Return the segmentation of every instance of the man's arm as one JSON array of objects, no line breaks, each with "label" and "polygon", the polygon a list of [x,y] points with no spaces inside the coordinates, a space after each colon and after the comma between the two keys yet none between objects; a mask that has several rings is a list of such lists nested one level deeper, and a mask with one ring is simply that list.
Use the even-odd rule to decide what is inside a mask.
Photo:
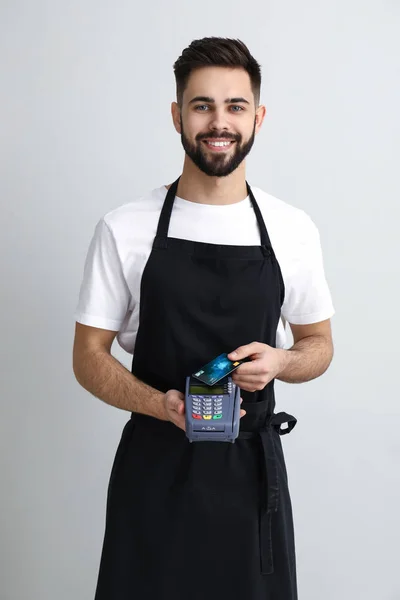
[{"label": "man's arm", "polygon": [[323,374],[329,366],[333,356],[333,347],[330,320],[326,320],[318,323],[307,325],[290,325],[294,336],[294,345],[288,350],[275,348],[263,343],[255,342],[239,347],[228,355],[228,359],[235,360],[251,357],[252,361],[242,364],[232,376],[233,380],[241,389],[252,392],[261,390],[274,378],[290,383],[302,383],[313,379]]},{"label": "man's arm", "polygon": [[88,326],[76,323],[75,336],[73,350],[73,370],[76,378],[82,387],[98,398],[108,404],[127,411],[136,412],[149,415],[162,420],[170,420],[165,405],[165,394],[147,385],[138,379],[116,359],[111,354],[111,347],[117,332]]},{"label": "man's arm", "polygon": [[334,351],[333,345],[330,319],[317,323],[306,325],[298,325],[290,324],[294,340],[294,344],[289,350],[280,350],[283,358],[282,369],[275,378],[288,383],[300,383],[312,380],[322,375],[328,368],[332,360]]}]

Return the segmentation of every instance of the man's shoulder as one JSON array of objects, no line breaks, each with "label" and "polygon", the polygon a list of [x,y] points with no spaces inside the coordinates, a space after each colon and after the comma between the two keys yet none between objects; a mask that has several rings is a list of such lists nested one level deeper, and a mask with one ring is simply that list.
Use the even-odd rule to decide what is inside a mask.
[{"label": "man's shoulder", "polygon": [[[102,219],[116,239],[134,236],[145,237],[154,236],[160,213],[167,191],[163,185],[149,190],[144,194],[107,212]],[[253,192],[269,231],[273,237],[298,239],[308,235],[315,226],[309,215],[304,210],[289,203],[256,186],[250,186]]]},{"label": "man's shoulder", "polygon": [[300,218],[306,214],[304,210],[289,203],[265,191],[258,187],[253,186],[252,189],[259,205],[261,209],[270,212],[274,211],[276,213],[286,218]]},{"label": "man's shoulder", "polygon": [[143,227],[148,227],[159,215],[165,196],[162,185],[160,187],[151,189],[144,195],[138,197],[113,209],[106,213],[102,219],[110,229],[115,233],[128,229],[132,229],[139,230]]},{"label": "man's shoulder", "polygon": [[289,203],[265,191],[258,187],[252,187],[253,192],[266,223],[280,231],[284,231],[298,234],[309,232],[315,225],[309,215],[304,210]]}]

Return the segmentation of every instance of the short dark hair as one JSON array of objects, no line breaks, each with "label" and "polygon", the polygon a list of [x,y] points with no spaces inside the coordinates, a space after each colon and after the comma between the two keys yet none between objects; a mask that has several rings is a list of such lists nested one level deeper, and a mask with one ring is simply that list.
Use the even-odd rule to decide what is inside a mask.
[{"label": "short dark hair", "polygon": [[256,107],[258,106],[260,98],[261,78],[261,68],[259,64],[250,53],[247,47],[242,41],[235,39],[216,37],[207,37],[197,40],[193,40],[188,47],[184,49],[181,55],[173,65],[176,82],[177,105],[182,106],[183,94],[185,90],[191,73],[196,69],[209,66],[234,67],[245,69],[250,77]]}]

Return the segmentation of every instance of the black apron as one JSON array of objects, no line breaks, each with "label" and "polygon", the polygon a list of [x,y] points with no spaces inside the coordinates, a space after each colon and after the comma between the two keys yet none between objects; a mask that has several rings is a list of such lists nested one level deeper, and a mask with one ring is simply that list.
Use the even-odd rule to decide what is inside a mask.
[{"label": "black apron", "polygon": [[[239,436],[235,443],[200,442],[190,444],[184,432],[172,423],[134,412],[125,426],[112,469],[108,491],[105,535],[95,600],[297,600],[294,535],[291,504],[280,434],[290,432],[297,420],[286,413],[274,414],[274,380],[262,390],[254,393],[242,391],[243,407],[248,412],[241,420]],[[162,209],[152,250],[142,275],[139,324],[131,372],[142,381],[163,392],[174,389],[184,392],[185,378],[215,356],[255,340],[274,347],[284,294],[284,282],[261,213],[248,183],[247,188],[260,230],[261,246],[239,246],[202,243],[168,237],[169,223],[179,179],[169,189]]]}]

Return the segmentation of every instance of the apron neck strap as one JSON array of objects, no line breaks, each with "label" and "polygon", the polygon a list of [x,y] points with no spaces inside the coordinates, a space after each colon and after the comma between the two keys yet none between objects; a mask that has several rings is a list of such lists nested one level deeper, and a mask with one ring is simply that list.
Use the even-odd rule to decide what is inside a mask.
[{"label": "apron neck strap", "polygon": [[[167,247],[168,232],[173,205],[175,198],[180,178],[180,176],[169,188],[162,208],[158,224],[156,236],[157,244],[158,247]],[[257,220],[260,232],[261,245],[269,249],[271,245],[269,237],[264,220],[258,205],[248,182],[246,180],[246,188],[256,215]]]}]

